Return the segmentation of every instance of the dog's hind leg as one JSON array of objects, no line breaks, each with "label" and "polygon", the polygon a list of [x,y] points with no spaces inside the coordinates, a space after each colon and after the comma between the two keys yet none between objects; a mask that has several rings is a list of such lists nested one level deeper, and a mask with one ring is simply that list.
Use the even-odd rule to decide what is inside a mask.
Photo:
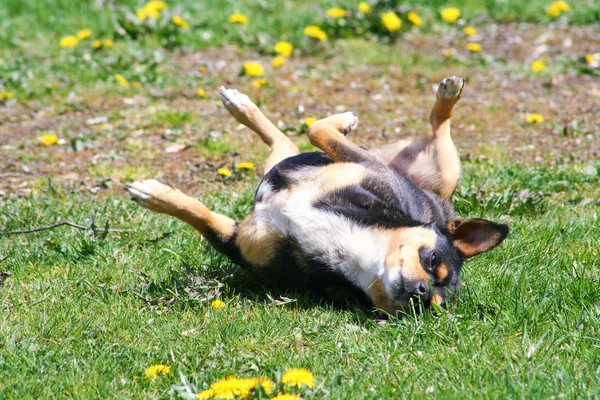
[{"label": "dog's hind leg", "polygon": [[213,247],[237,263],[239,255],[239,251],[235,242],[235,234],[237,226],[235,221],[225,216],[211,211],[202,203],[178,190],[154,180],[154,179],[139,181],[126,185],[126,189],[131,195],[133,200],[143,207],[156,212],[171,215],[189,224],[201,233]]},{"label": "dog's hind leg", "polygon": [[264,172],[265,174],[275,165],[286,158],[299,154],[298,147],[270,121],[250,99],[248,96],[235,89],[227,89],[221,86],[219,93],[223,103],[232,116],[239,122],[258,134],[264,143],[270,147],[271,151],[264,165]]},{"label": "dog's hind leg", "polygon": [[450,199],[460,179],[461,170],[460,159],[450,133],[450,125],[453,108],[460,98],[465,81],[457,76],[446,79],[439,84],[436,95],[436,101],[430,115],[430,121],[432,128],[432,133],[413,141],[404,140],[394,144],[370,150],[375,155],[391,168],[395,169],[423,189],[431,191],[446,199]]},{"label": "dog's hind leg", "polygon": [[351,112],[338,114],[316,121],[310,127],[307,134],[311,144],[320,149],[324,152],[336,162],[348,162],[359,163],[370,160],[376,162],[377,158],[367,150],[365,150],[348,140],[345,135],[349,132],[355,130],[358,124],[358,119],[355,113]]}]

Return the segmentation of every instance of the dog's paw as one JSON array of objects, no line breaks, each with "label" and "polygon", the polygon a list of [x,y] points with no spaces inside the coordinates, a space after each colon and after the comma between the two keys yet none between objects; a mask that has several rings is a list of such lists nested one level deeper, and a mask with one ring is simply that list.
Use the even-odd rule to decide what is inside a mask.
[{"label": "dog's paw", "polygon": [[233,113],[245,113],[253,109],[257,106],[252,102],[248,96],[240,92],[236,89],[228,89],[223,86],[219,87],[219,94],[221,98],[222,102],[229,111]]},{"label": "dog's paw", "polygon": [[167,185],[161,183],[154,179],[150,179],[148,180],[140,180],[130,184],[127,184],[125,188],[130,193],[132,200],[133,200],[143,207],[153,211],[165,213],[172,207],[173,201],[173,196],[178,194],[180,192]]},{"label": "dog's paw", "polygon": [[352,112],[346,112],[344,113],[336,114],[317,121],[310,126],[309,132],[313,131],[323,124],[327,124],[332,125],[340,132],[345,135],[350,132],[356,129],[358,125],[358,118],[356,113]]},{"label": "dog's paw", "polygon": [[438,98],[445,99],[450,99],[459,97],[461,93],[464,86],[464,79],[460,77],[454,76],[445,79],[438,85],[436,95]]}]

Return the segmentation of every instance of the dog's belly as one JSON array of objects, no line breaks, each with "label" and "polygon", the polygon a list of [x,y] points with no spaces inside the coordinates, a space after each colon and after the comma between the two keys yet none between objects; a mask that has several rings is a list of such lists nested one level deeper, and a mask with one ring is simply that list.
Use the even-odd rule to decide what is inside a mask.
[{"label": "dog's belly", "polygon": [[[344,286],[352,286],[365,292],[383,268],[388,241],[383,231],[362,226],[344,216],[314,206],[324,194],[349,186],[359,184],[367,172],[363,166],[356,164],[335,163],[320,167],[305,167],[287,174],[290,183],[285,189],[275,190],[267,178],[257,190],[255,208],[248,220],[253,228],[245,225],[240,234],[261,235],[262,240],[254,240],[255,248],[261,247],[263,257],[253,257],[257,261],[253,268],[261,275],[269,275],[276,281],[285,285],[319,291],[336,291],[345,290]],[[270,248],[264,248],[263,243],[269,243]],[[249,251],[243,254],[247,260]]]}]

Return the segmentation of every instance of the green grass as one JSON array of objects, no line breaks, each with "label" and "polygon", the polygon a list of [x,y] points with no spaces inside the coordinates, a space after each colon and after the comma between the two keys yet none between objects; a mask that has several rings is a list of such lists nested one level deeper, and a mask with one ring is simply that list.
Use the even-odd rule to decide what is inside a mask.
[{"label": "green grass", "polygon": [[[468,161],[458,199],[461,215],[511,218],[511,235],[497,250],[466,262],[459,305],[437,315],[410,316],[378,324],[372,313],[352,309],[338,310],[307,296],[285,293],[298,301],[278,306],[269,297],[278,298],[282,293],[270,292],[251,276],[233,266],[213,250],[188,227],[173,219],[143,211],[123,196],[90,197],[67,192],[52,186],[41,195],[7,201],[0,211],[0,226],[7,230],[47,224],[65,219],[83,223],[93,214],[97,225],[133,229],[132,233],[96,237],[65,227],[41,233],[3,237],[0,243],[0,255],[9,257],[0,264],[3,281],[0,293],[0,393],[1,398],[168,398],[181,389],[180,373],[187,378],[192,391],[200,391],[219,378],[232,374],[243,376],[265,375],[276,381],[287,367],[306,366],[316,375],[317,387],[305,393],[307,398],[548,398],[555,396],[575,398],[600,396],[600,369],[598,332],[600,328],[600,291],[598,202],[567,206],[563,199],[586,195],[586,186],[598,181],[570,165],[543,169],[508,164],[490,168]],[[241,193],[215,193],[202,200],[216,209],[240,219],[250,210],[254,178]],[[531,204],[497,209],[486,205],[498,194],[512,188],[518,181],[517,189],[542,193],[543,208]],[[144,369],[155,362],[172,366],[171,375],[150,383],[143,378]],[[476,184],[489,189],[474,207],[461,205]],[[570,187],[556,189],[545,178],[557,173],[569,177]],[[208,305],[213,298],[224,299],[226,307],[212,310]],[[185,337],[183,332],[195,329],[196,333]]]}]

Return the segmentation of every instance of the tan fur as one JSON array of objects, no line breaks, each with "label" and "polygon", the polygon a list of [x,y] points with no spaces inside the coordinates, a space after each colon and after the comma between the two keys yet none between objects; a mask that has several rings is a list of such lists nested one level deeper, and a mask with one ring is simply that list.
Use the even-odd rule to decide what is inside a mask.
[{"label": "tan fur", "polygon": [[448,274],[448,269],[446,265],[442,263],[439,266],[437,269],[436,273],[438,281],[441,282],[445,280],[447,278]]},{"label": "tan fur", "polygon": [[367,294],[373,303],[375,307],[383,310],[392,314],[394,314],[398,308],[397,304],[387,293],[384,286],[383,282],[379,279],[375,279],[368,289]]},{"label": "tan fur", "polygon": [[270,230],[265,221],[261,221],[256,218],[254,214],[250,214],[238,227],[238,234],[236,238],[236,242],[243,257],[252,264],[260,266],[268,264],[275,255],[276,244],[280,239],[277,234]]},{"label": "tan fur", "polygon": [[437,237],[433,230],[420,227],[411,227],[409,228],[400,228],[391,234],[388,253],[386,258],[385,267],[388,272],[394,269],[400,269],[403,277],[413,282],[422,281],[429,282],[429,278],[427,273],[423,268],[420,261],[419,250],[422,247],[434,249]]}]

